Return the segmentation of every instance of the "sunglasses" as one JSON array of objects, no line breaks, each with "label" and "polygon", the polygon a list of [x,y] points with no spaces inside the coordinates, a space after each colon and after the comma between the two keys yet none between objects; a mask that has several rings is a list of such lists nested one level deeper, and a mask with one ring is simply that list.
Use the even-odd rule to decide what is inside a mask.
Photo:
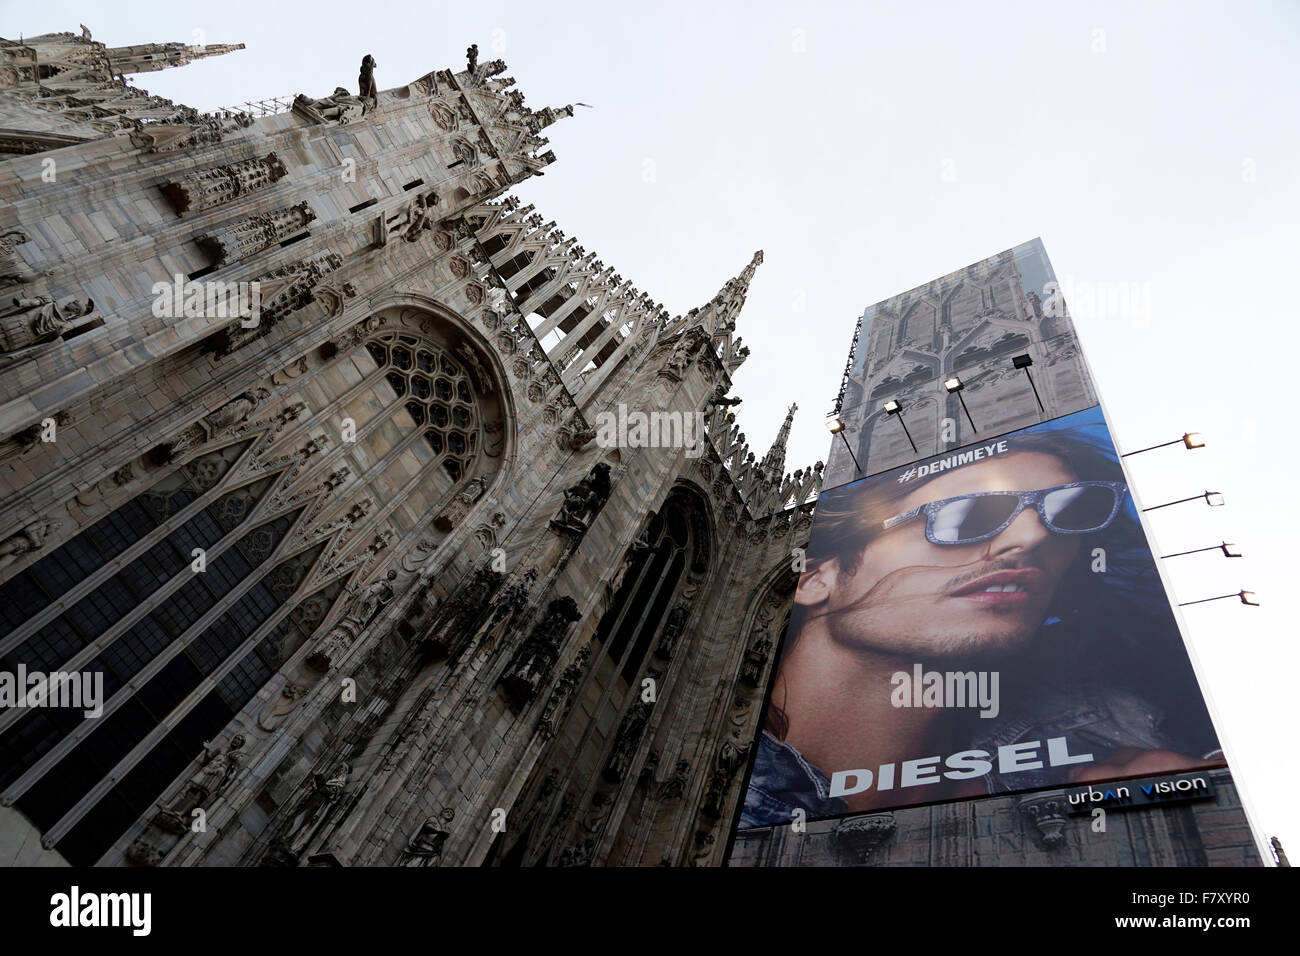
[{"label": "sunglasses", "polygon": [[926,537],[929,542],[941,545],[961,545],[977,543],[993,538],[1006,529],[1026,507],[1035,507],[1044,526],[1058,534],[1082,534],[1099,531],[1109,526],[1120,510],[1128,487],[1124,482],[1084,481],[1031,491],[1003,491],[972,493],[928,503],[883,521],[883,529],[888,530],[923,514],[926,518]]}]

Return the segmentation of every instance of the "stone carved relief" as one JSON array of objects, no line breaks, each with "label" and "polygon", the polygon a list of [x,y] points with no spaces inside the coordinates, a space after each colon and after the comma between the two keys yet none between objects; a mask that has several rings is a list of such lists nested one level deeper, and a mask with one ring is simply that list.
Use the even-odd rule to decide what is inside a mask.
[{"label": "stone carved relief", "polygon": [[681,798],[685,792],[689,777],[689,761],[680,758],[676,763],[673,773],[664,781],[660,784],[655,793],[656,800],[663,801]]},{"label": "stone carved relief", "polygon": [[553,739],[563,721],[567,716],[573,704],[576,691],[592,655],[592,643],[588,642],[579,652],[572,663],[563,671],[544,707],[539,722],[539,729],[545,741]]},{"label": "stone carved relief", "polygon": [[129,136],[131,144],[147,153],[169,152],[200,145],[220,142],[228,132],[246,128],[252,125],[254,117],[246,113],[218,115],[207,114],[199,115],[195,110],[185,110],[187,115],[194,114],[188,123],[147,123],[139,125]]},{"label": "stone carved relief", "polygon": [[479,476],[473,477],[433,521],[434,528],[445,533],[450,533],[470,512],[477,501],[483,496],[489,484],[488,476]]},{"label": "stone carved relief", "polygon": [[51,343],[58,339],[84,332],[103,324],[103,318],[96,313],[93,301],[66,300],[61,305],[44,295],[30,298],[15,297],[8,308],[0,308],[0,353],[11,355],[32,347]]},{"label": "stone carved relief", "polygon": [[616,734],[613,748],[602,773],[604,779],[612,783],[621,782],[629,769],[651,713],[652,705],[639,699],[624,714]]},{"label": "stone carved relief", "polygon": [[38,275],[17,255],[16,247],[29,241],[27,234],[17,229],[0,232],[0,284],[18,284],[30,281]]},{"label": "stone carved relief", "polygon": [[341,804],[348,788],[352,767],[348,761],[342,761],[327,775],[317,773],[312,776],[309,789],[294,809],[285,830],[272,844],[262,862],[263,865],[282,866],[296,866],[301,854],[316,835],[323,831]]},{"label": "stone carved relief", "polygon": [[174,833],[185,833],[189,829],[192,812],[197,809],[207,809],[229,784],[239,769],[245,740],[242,734],[235,734],[224,751],[216,747],[210,748],[205,741],[200,766],[191,777],[183,791],[171,805],[160,809],[153,822],[161,829]]},{"label": "stone carved relief", "polygon": [[580,612],[574,599],[566,596],[553,599],[548,604],[546,613],[516,654],[502,679],[502,685],[513,705],[518,708],[534,698],[550,674],[557,660],[562,642],[571,624],[580,618]]},{"label": "stone carved relief", "polygon": [[223,164],[170,181],[161,186],[161,191],[178,215],[188,212],[198,212],[224,204],[277,181],[287,175],[287,170],[277,154],[273,152],[262,158]]},{"label": "stone carved relief", "polygon": [[480,628],[490,611],[489,603],[505,576],[487,564],[476,570],[443,606],[435,618],[429,634],[421,643],[421,652],[426,659],[435,660],[446,658],[454,661]]},{"label": "stone carved relief", "polygon": [[353,644],[370,621],[394,596],[393,582],[397,576],[396,570],[390,570],[385,577],[373,582],[358,594],[340,621],[324,636],[318,640],[316,647],[305,661],[308,667],[320,673],[327,672]]},{"label": "stone carved relief", "polygon": [[175,461],[196,448],[206,444],[219,437],[233,431],[240,425],[248,421],[271,397],[270,389],[259,387],[238,396],[204,418],[190,426],[174,440],[159,446],[151,456],[152,460],[160,464]]},{"label": "stone carved relief", "polygon": [[891,811],[847,818],[839,821],[833,832],[832,843],[841,861],[850,865],[862,865],[867,863],[875,853],[894,834],[897,823]]},{"label": "stone carved relief", "polygon": [[195,241],[211,258],[217,266],[247,258],[276,244],[306,228],[317,216],[306,201],[270,213],[250,215],[234,223],[197,236]]},{"label": "stone carved relief", "polygon": [[298,702],[306,692],[307,688],[299,684],[289,682],[284,685],[279,695],[268,702],[259,715],[257,721],[258,727],[265,731],[272,732],[276,730],[283,721],[296,707]]},{"label": "stone carved relief", "polygon": [[407,845],[398,861],[397,865],[403,867],[426,867],[437,866],[441,858],[443,847],[449,835],[446,827],[455,818],[455,811],[449,808],[444,808],[438,817],[426,819]]},{"label": "stone carved relief", "polygon": [[415,196],[408,202],[390,214],[381,214],[375,219],[373,243],[375,247],[384,247],[391,235],[399,234],[408,242],[414,242],[420,239],[426,231],[433,231],[435,227],[434,207],[441,201],[435,191],[429,190]]},{"label": "stone carved relief", "polygon": [[722,815],[722,802],[734,776],[740,767],[745,763],[748,753],[748,746],[741,747],[733,740],[729,738],[723,741],[716,756],[701,810],[705,815],[716,818]]},{"label": "stone carved relief", "polygon": [[0,571],[25,555],[40,552],[46,545],[50,537],[64,524],[56,519],[43,518],[27,525],[17,532],[0,542]]},{"label": "stone carved relief", "polygon": [[317,124],[335,123],[341,126],[361,118],[367,110],[368,104],[358,97],[354,96],[344,87],[337,87],[329,97],[314,99],[298,93],[293,102],[292,112]]},{"label": "stone carved relief", "polygon": [[1060,791],[1042,794],[1030,794],[1021,798],[1019,802],[1020,811],[1034,824],[1040,846],[1048,851],[1065,843],[1064,827],[1068,821],[1068,806]]},{"label": "stone carved relief", "polygon": [[284,318],[313,301],[315,288],[323,278],[338,269],[343,263],[342,256],[331,252],[283,266],[258,277],[255,281],[259,284],[261,301],[260,313],[257,323],[251,327],[244,327],[239,321],[208,338],[208,348],[221,356],[228,355],[249,342],[266,334]]},{"label": "stone carved relief", "polygon": [[612,489],[610,477],[610,465],[602,462],[597,464],[580,482],[564,491],[564,501],[555,517],[550,521],[550,527],[560,533],[576,537],[584,535],[590,524],[608,499]]}]

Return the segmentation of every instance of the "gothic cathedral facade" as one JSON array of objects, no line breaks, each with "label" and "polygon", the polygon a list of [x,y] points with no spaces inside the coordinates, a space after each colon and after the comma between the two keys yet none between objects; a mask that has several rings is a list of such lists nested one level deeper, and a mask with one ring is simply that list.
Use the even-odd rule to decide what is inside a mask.
[{"label": "gothic cathedral facade", "polygon": [[[279,112],[202,114],[126,84],[125,77],[238,48],[165,44],[107,48],[84,31],[0,42],[0,424],[3,508],[0,520],[0,670],[103,675],[102,711],[9,707],[0,712],[0,852],[5,861],[119,865],[716,865],[722,862],[773,658],[795,582],[790,553],[806,542],[823,465],[785,473],[788,416],[771,451],[758,460],[738,432],[726,393],[747,352],[734,332],[760,252],[706,303],[676,317],[509,192],[554,160],[542,132],[573,109],[529,108],[498,60],[433,72],[396,88],[376,89],[374,59],[363,61],[358,95],[299,96]],[[643,412],[695,439],[667,443],[600,441],[601,418]]]}]

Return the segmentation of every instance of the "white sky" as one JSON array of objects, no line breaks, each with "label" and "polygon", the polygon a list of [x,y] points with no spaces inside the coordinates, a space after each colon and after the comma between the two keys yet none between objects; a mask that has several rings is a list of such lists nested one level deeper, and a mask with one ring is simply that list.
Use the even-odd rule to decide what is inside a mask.
[{"label": "white sky", "polygon": [[[1180,505],[1151,516],[1162,553],[1237,540],[1247,556],[1234,562],[1213,553],[1171,559],[1165,569],[1180,602],[1252,587],[1265,603],[1256,609],[1228,600],[1186,609],[1186,620],[1234,767],[1261,827],[1300,858],[1296,694],[1300,671],[1292,534],[1300,528],[1293,376],[1300,347],[1294,282],[1300,234],[1300,3],[672,3],[215,3],[190,0],[22,5],[4,0],[0,33],[11,37],[87,27],[110,45],[169,41],[244,42],[246,51],[135,79],[136,85],[202,109],[273,95],[354,88],[362,55],[375,55],[380,88],[399,86],[437,67],[463,69],[465,46],[477,41],[481,59],[504,58],[531,106],[593,103],[548,131],[559,161],[518,193],[675,314],[702,303],[760,247],[766,251],[737,330],[753,353],[736,378],[740,422],[761,457],[793,399],[800,405],[787,461],[790,470],[826,457],[829,441],[821,420],[834,399],[854,322],[863,307],[1039,235],[1056,269],[1121,448],[1138,448],[1200,429],[1210,442],[1204,450],[1166,449],[1128,460],[1146,506],[1212,489],[1226,494],[1227,508]],[[1110,283],[1137,290],[1132,306],[1089,309],[1069,284]]]}]

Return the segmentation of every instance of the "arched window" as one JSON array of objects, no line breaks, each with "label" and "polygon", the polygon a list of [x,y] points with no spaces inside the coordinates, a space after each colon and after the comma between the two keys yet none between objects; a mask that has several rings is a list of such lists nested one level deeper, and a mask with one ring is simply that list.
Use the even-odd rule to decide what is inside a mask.
[{"label": "arched window", "polygon": [[630,562],[611,606],[598,623],[595,637],[618,667],[620,675],[630,684],[635,680],[652,642],[667,617],[670,606],[678,592],[683,573],[689,567],[700,570],[707,567],[707,543],[699,504],[688,494],[679,490],[671,493],[660,511],[652,516],[642,534],[630,548]]},{"label": "arched window", "polygon": [[[0,709],[0,794],[42,830],[43,840],[76,865],[94,864],[156,802],[208,742],[218,735],[325,620],[378,531],[395,543],[408,535],[433,534],[431,520],[468,479],[492,469],[490,458],[502,452],[501,402],[476,350],[453,335],[439,336],[429,316],[409,311],[351,351],[304,374],[285,398],[307,407],[296,427],[271,433],[272,416],[238,440],[192,449],[193,458],[0,585],[0,673],[63,673],[102,684],[102,714],[86,716],[82,707],[9,707]],[[355,440],[328,432],[350,418]],[[315,452],[304,457],[300,448],[311,435]]]},{"label": "arched window", "polygon": [[[6,635],[0,639],[0,670],[70,674],[94,695],[95,682],[102,680],[101,715],[85,716],[86,707],[8,708],[0,718],[0,787],[72,863],[91,864],[187,764],[204,741],[216,735],[309,633],[285,604],[306,577],[323,545],[289,553],[284,545],[303,508],[271,510],[267,492],[281,478],[278,473],[240,484],[231,481],[232,467],[252,445],[251,441],[209,452],[166,477],[0,587]],[[196,553],[202,553],[202,572],[195,570]]]}]

